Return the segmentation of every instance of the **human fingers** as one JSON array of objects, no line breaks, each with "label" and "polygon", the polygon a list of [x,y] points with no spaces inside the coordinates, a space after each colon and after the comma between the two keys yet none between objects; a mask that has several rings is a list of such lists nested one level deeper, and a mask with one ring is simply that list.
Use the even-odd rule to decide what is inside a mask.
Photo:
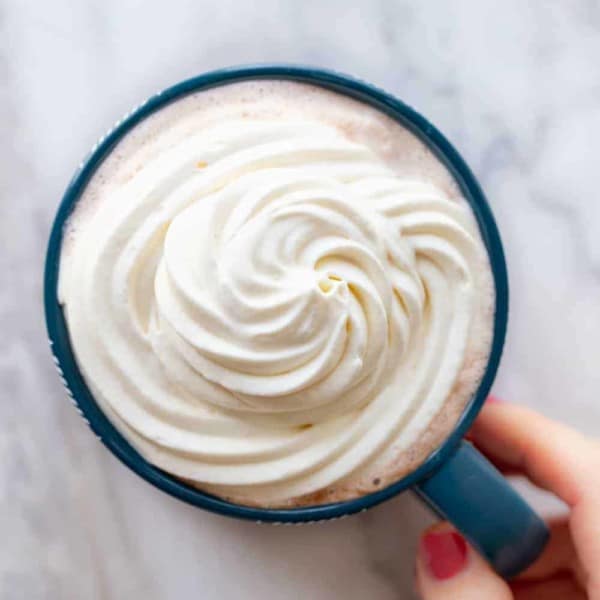
[{"label": "human fingers", "polygon": [[472,441],[493,461],[525,473],[533,483],[554,493],[565,501],[571,508],[569,527],[581,568],[580,572],[590,598],[600,598],[600,573],[596,567],[600,562],[600,445],[597,440],[589,438],[565,425],[553,421],[527,408],[504,402],[487,403],[470,432]]},{"label": "human fingers", "polygon": [[503,402],[487,402],[470,431],[470,437],[475,444],[479,448],[494,461],[498,461],[504,468],[522,471],[537,485],[555,493],[567,503],[572,506],[582,497],[583,491],[589,488],[597,478],[598,469],[600,465],[600,453],[595,441],[567,426],[547,418],[531,409],[511,403]]},{"label": "human fingers", "polygon": [[515,600],[586,600],[588,597],[582,589],[573,578],[567,575],[558,576],[541,581],[511,584]]},{"label": "human fingers", "polygon": [[487,600],[512,600],[513,596],[507,583],[498,575],[491,568],[464,539],[461,535],[447,523],[441,523],[430,528],[423,533],[420,540],[416,564],[416,588],[423,600],[479,600],[483,597]]},{"label": "human fingers", "polygon": [[585,578],[582,571],[572,537],[567,517],[551,520],[548,524],[550,532],[549,540],[542,553],[531,566],[517,576],[513,581],[518,582],[530,583],[561,576],[568,576],[574,578],[581,586],[585,585]]}]

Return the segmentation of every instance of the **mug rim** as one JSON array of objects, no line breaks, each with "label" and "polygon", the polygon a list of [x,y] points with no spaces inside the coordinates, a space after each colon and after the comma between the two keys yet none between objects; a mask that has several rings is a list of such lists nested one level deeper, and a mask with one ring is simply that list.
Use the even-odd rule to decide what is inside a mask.
[{"label": "mug rim", "polygon": [[[508,283],[505,257],[498,229],[491,210],[479,183],[459,153],[438,129],[419,113],[401,100],[373,85],[352,76],[323,68],[304,65],[271,63],[267,64],[233,66],[204,73],[182,81],[155,94],[129,112],[100,139],[80,164],[64,193],[53,222],[47,247],[44,275],[44,306],[47,332],[51,351],[60,377],[76,409],[105,446],[132,471],[159,489],[185,502],[222,515],[261,522],[293,524],[339,518],[363,511],[398,494],[430,476],[450,457],[483,405],[495,377],[504,345],[508,315]],[[240,505],[209,494],[182,481],[146,461],[117,430],[95,401],[77,365],[72,349],[62,308],[58,300],[58,275],[64,225],[89,181],[99,166],[126,134],[145,118],[169,104],[192,93],[231,83],[257,79],[284,79],[320,86],[363,102],[383,112],[411,131],[429,148],[451,173],[472,210],[488,253],[496,291],[496,301],[492,344],[485,372],[477,390],[466,405],[453,429],[444,442],[433,451],[418,468],[385,488],[354,499],[326,504],[293,508],[263,508]]]}]

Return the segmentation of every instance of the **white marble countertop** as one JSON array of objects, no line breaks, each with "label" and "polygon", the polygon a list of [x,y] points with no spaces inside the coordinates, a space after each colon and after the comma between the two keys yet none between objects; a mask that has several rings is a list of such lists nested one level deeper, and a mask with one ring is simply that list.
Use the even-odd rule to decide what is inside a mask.
[{"label": "white marble countertop", "polygon": [[234,63],[275,60],[311,63],[350,72],[389,89],[430,117],[458,147],[477,174],[495,211],[506,247],[512,295],[508,343],[495,387],[498,393],[594,433],[600,431],[600,89],[600,3],[590,0],[534,2],[465,0],[448,2],[264,0],[260,2],[187,0],[160,2],[125,0],[72,1],[0,0],[0,225],[1,253],[0,322],[2,326],[0,429],[0,599],[46,599],[297,598],[412,598],[412,560],[418,532],[432,517],[408,494],[362,515],[334,523],[298,528],[259,526],[210,515],[164,495],[130,473],[97,442],[66,400],[46,348],[41,303],[41,268],[49,227],[59,198],[76,164],[100,134],[131,106],[158,89],[199,72]]}]

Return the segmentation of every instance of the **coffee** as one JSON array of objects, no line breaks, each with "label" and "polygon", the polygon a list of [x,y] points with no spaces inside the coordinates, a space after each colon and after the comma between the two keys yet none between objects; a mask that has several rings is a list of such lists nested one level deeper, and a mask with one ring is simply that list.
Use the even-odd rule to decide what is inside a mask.
[{"label": "coffee", "polygon": [[449,171],[410,131],[377,110],[340,94],[297,82],[257,80],[223,86],[194,94],[169,105],[139,124],[120,142],[91,179],[66,227],[61,259],[59,293],[77,363],[98,404],[122,434],[152,464],[211,493],[246,505],[295,506],[344,500],[378,490],[415,469],[445,439],[480,382],[487,363],[493,329],[494,289],[488,258],[474,218]]}]

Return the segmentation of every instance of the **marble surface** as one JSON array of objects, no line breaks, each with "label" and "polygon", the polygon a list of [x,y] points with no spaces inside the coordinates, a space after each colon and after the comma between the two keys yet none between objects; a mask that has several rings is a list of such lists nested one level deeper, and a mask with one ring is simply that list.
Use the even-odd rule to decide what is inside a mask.
[{"label": "marble surface", "polygon": [[[212,516],[169,498],[130,473],[97,442],[66,400],[46,347],[41,302],[41,268],[48,231],[59,198],[76,164],[106,127],[138,101],[158,89],[196,73],[232,63],[278,60],[312,63],[354,73],[387,88],[425,113],[449,136],[473,168],[490,198],[505,242],[512,290],[510,327],[505,354],[495,387],[497,392],[592,433],[600,431],[600,194],[600,2],[590,0],[534,2],[465,0],[448,2],[264,0],[260,2],[187,0],[157,2],[130,0],[69,1],[0,0],[0,227],[1,251],[0,322],[3,334],[0,358],[0,599],[243,598],[412,598],[412,561],[418,533],[432,517],[408,494],[362,515],[334,523],[298,528],[259,526]],[[533,495],[534,502],[545,509],[552,506],[546,497]]]}]

